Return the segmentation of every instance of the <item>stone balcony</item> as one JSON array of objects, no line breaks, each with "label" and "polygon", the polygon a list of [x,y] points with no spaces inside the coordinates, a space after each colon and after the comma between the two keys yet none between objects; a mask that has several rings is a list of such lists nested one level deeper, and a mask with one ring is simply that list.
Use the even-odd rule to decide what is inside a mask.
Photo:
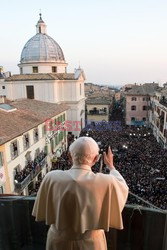
[{"label": "stone balcony", "polygon": [[[107,238],[108,250],[167,250],[167,211],[150,208],[145,208],[138,206],[126,205],[123,211],[124,230],[119,230],[111,229],[106,235]],[[34,203],[35,197],[15,196],[0,196],[0,250],[45,250],[45,244],[48,227],[43,222],[37,223],[31,215],[32,208]]]}]

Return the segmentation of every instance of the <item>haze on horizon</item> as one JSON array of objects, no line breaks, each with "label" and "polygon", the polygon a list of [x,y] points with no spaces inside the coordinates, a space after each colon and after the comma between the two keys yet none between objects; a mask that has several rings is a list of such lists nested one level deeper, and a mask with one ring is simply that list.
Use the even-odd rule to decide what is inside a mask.
[{"label": "haze on horizon", "polygon": [[34,0],[25,1],[17,0],[11,1],[7,0],[1,2],[1,13],[0,18],[1,28],[0,51],[0,65],[4,66],[4,70],[14,73],[19,73],[17,65],[19,62],[22,49],[25,44],[32,36],[36,34],[36,24],[39,18],[39,13],[41,9],[43,19],[47,25],[47,32],[61,47],[64,53],[66,61],[69,65],[68,72],[72,71],[80,65],[84,70],[86,75],[86,82],[92,82],[96,84],[117,85],[122,85],[126,83],[133,83],[158,82],[162,84],[167,81],[167,17],[166,13],[167,9],[167,2],[164,0],[143,0],[139,1],[129,0],[125,1],[121,0],[100,0],[82,1],[73,0],[69,1],[65,0],[57,1],[52,0],[44,1]]}]

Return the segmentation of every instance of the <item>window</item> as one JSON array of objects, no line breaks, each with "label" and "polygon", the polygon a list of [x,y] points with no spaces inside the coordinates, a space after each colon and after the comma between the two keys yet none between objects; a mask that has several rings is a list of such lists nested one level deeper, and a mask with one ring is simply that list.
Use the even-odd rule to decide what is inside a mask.
[{"label": "window", "polygon": [[15,141],[14,141],[10,144],[11,154],[11,159],[13,159],[17,157],[18,155],[18,143],[16,139]]},{"label": "window", "polygon": [[138,99],[136,97],[132,97],[131,99],[132,101],[136,101]]},{"label": "window", "polygon": [[131,110],[136,110],[136,106],[134,105],[132,105],[131,108]]},{"label": "window", "polygon": [[30,99],[34,99],[34,86],[26,86],[27,98]]},{"label": "window", "polygon": [[57,73],[57,67],[56,66],[52,66],[52,73]]},{"label": "window", "polygon": [[25,165],[27,165],[31,160],[32,162],[31,151],[27,151],[27,153],[25,155],[26,160]]},{"label": "window", "polygon": [[1,194],[5,193],[3,191],[3,186],[0,186],[0,194]]},{"label": "window", "polygon": [[14,169],[15,174],[21,171],[21,165],[19,163]]},{"label": "window", "polygon": [[38,73],[38,67],[32,67],[32,69],[33,73]]},{"label": "window", "polygon": [[0,152],[0,166],[3,166],[4,163],[3,152]]},{"label": "window", "polygon": [[24,135],[23,136],[23,142],[24,150],[28,149],[30,147],[29,134],[28,133]]},{"label": "window", "polygon": [[147,110],[147,106],[143,106],[143,110]]},{"label": "window", "polygon": [[146,121],[146,117],[143,117],[143,121]]},{"label": "window", "polygon": [[23,70],[21,66],[20,70],[20,74],[23,74]]},{"label": "window", "polygon": [[135,117],[131,117],[131,121],[135,121]]},{"label": "window", "polygon": [[35,158],[39,156],[40,152],[40,149],[38,147],[35,151]]},{"label": "window", "polygon": [[38,128],[35,128],[33,132],[34,136],[34,142],[37,142],[39,139]]},{"label": "window", "polygon": [[5,89],[5,86],[2,86],[2,89]]}]

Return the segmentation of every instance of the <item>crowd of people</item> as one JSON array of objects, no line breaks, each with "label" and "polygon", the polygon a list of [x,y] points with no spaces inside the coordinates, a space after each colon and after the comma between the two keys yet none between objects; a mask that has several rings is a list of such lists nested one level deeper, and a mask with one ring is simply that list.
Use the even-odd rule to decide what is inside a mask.
[{"label": "crowd of people", "polygon": [[29,160],[26,165],[25,168],[19,171],[16,168],[16,172],[14,178],[15,183],[19,183],[23,182],[26,177],[31,173],[35,174],[39,170],[40,170],[42,162],[42,160],[46,157],[46,153],[43,151],[42,151],[35,157],[34,161]]},{"label": "crowd of people", "polygon": [[[96,131],[95,127],[94,129],[83,130],[79,136],[89,136],[96,140],[99,146],[101,156],[108,148],[110,146],[114,155],[114,164],[116,168],[122,174],[126,181],[129,187],[131,193],[132,193],[154,205],[162,209],[167,209],[167,150],[163,149],[157,142],[150,129],[142,127],[143,128],[130,127],[126,126],[122,126],[121,131]],[[66,170],[70,168],[72,164],[68,156],[68,150],[60,156],[52,169],[59,169]],[[95,165],[92,169],[94,173],[101,172],[108,174],[109,172],[108,168],[104,165],[103,161],[103,157],[95,164]],[[135,203],[142,204],[141,200],[138,200],[132,196],[129,196],[128,203]]]},{"label": "crowd of people", "polygon": [[[118,106],[114,109],[113,107],[113,113],[111,116],[115,122],[118,118],[121,125],[118,129],[110,129],[106,130],[106,125],[104,121],[98,124],[98,130],[95,124],[89,124],[86,128],[81,131],[80,136],[91,136],[98,144],[100,149],[101,159],[92,167],[93,173],[102,172],[108,175],[109,171],[103,162],[103,152],[107,150],[109,146],[110,146],[114,155],[114,163],[115,167],[122,175],[125,179],[129,187],[130,192],[157,207],[166,210],[167,208],[167,150],[163,149],[161,145],[157,143],[155,138],[152,133],[151,129],[144,127],[135,127],[125,126],[121,106]],[[67,148],[52,166],[52,170],[57,169],[67,170],[73,165],[69,157]],[[129,195],[128,203],[143,204],[141,200]],[[99,129],[100,125],[102,129]],[[74,136],[72,140],[75,140]]]},{"label": "crowd of people", "polygon": [[[121,131],[103,132],[94,130],[82,131],[81,136],[90,136],[97,141],[100,147],[102,153],[103,151],[107,151],[108,146],[110,146],[113,152],[114,156],[114,164],[115,166],[125,179],[128,185],[131,192],[135,194],[154,205],[158,207],[163,209],[167,209],[167,189],[166,191],[167,183],[167,150],[164,150],[157,142],[155,138],[149,129],[145,128],[138,128],[134,127],[130,128],[123,126]],[[102,171],[106,173],[106,169],[103,165]],[[99,167],[96,169],[99,170]]]}]

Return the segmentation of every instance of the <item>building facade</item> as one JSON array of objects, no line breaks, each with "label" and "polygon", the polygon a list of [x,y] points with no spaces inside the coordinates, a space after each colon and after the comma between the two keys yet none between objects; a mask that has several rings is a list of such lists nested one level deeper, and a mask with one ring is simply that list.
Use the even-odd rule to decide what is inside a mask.
[{"label": "building facade", "polygon": [[126,125],[132,125],[141,126],[146,125],[144,126],[149,126],[149,122],[150,102],[150,98],[152,95],[153,97],[155,92],[158,87],[156,83],[155,85],[153,82],[153,84],[133,85],[131,88],[124,92],[125,100],[126,98],[125,105],[125,117]]},{"label": "building facade", "polygon": [[126,97],[126,124],[129,125],[144,125],[148,124],[149,110],[148,111],[149,103],[149,96],[147,95],[133,95],[127,94]]},{"label": "building facade", "polygon": [[[46,173],[50,170],[52,166],[51,162],[53,157],[59,156],[67,147],[67,131],[64,129],[67,118],[67,113],[68,107],[65,105],[61,105],[46,103],[40,101],[24,99],[8,103],[0,103],[0,115],[1,119],[0,128],[0,193],[14,193],[27,195],[31,194],[31,192],[35,187],[35,183],[43,178]],[[56,126],[58,123],[61,127]]]},{"label": "building facade", "polygon": [[90,123],[92,121],[104,121],[108,122],[109,120],[109,113],[111,101],[103,99],[91,98],[86,100],[86,118],[88,123]]},{"label": "building facade", "polygon": [[164,92],[163,90],[158,92],[157,93],[156,91],[155,96],[151,97],[151,110],[149,115],[149,119],[150,125],[153,131],[153,133],[157,141],[165,148],[167,148],[167,102],[165,102],[163,97],[167,97],[167,91]]},{"label": "building facade", "polygon": [[[54,39],[47,35],[46,26],[40,14],[40,18],[36,26],[36,35],[29,39],[23,48],[21,55],[20,62],[18,65],[20,69],[20,74],[6,78],[2,83],[0,81],[0,96],[5,95],[8,99],[13,100],[20,98],[27,98],[47,102],[61,104],[68,104],[69,108],[67,115],[69,120],[75,123],[77,121],[81,127],[85,127],[85,97],[84,86],[85,74],[81,68],[76,69],[73,73],[67,73],[67,64],[62,49]],[[78,136],[80,131],[70,131]]]}]

